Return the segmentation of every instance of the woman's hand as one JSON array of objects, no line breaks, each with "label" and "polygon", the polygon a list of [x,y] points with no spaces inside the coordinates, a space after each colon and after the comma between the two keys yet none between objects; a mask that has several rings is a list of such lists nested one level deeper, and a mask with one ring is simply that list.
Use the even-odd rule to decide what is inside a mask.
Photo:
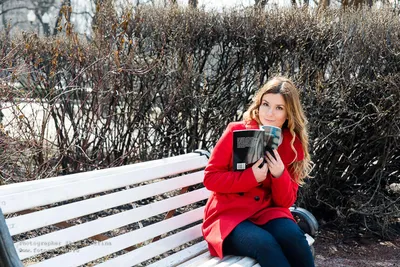
[{"label": "woman's hand", "polygon": [[252,169],[254,175],[256,179],[259,183],[264,181],[266,178],[268,170],[268,168],[267,164],[264,163],[262,167],[260,169],[259,166],[264,160],[264,158],[260,158],[257,162],[253,164]]},{"label": "woman's hand", "polygon": [[274,153],[275,159],[273,156],[270,152],[267,152],[266,157],[268,168],[273,177],[278,178],[281,176],[285,168],[283,163],[281,159],[279,154],[275,148],[272,152]]}]

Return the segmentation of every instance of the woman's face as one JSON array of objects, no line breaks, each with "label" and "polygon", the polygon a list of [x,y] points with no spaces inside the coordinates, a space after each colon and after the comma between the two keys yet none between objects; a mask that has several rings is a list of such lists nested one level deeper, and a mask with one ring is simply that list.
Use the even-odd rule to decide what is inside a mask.
[{"label": "woman's face", "polygon": [[262,98],[261,104],[259,108],[259,119],[262,125],[268,125],[278,127],[281,129],[287,118],[287,109],[286,104],[282,95],[278,93],[277,94],[271,93],[266,93]]}]

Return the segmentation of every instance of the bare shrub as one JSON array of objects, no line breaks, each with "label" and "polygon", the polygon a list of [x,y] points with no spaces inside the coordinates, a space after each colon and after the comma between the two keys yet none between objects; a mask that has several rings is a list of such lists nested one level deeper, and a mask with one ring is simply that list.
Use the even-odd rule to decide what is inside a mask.
[{"label": "bare shrub", "polygon": [[[399,196],[389,186],[399,181],[400,152],[399,145],[399,92],[400,48],[398,15],[390,10],[362,10],[343,13],[331,11],[316,15],[309,11],[296,9],[274,9],[263,12],[257,9],[237,10],[220,14],[191,9],[165,8],[152,8],[126,9],[120,18],[109,4],[105,0],[96,13],[93,39],[84,40],[77,37],[71,24],[62,25],[65,32],[53,38],[45,38],[24,34],[10,40],[6,34],[2,38],[2,69],[13,66],[2,73],[2,108],[7,104],[13,106],[17,116],[22,102],[39,103],[42,113],[18,118],[17,128],[22,134],[2,136],[3,150],[14,151],[27,166],[22,168],[7,154],[2,151],[0,160],[10,165],[8,177],[20,178],[3,181],[10,182],[49,176],[109,167],[189,152],[199,148],[211,149],[229,121],[240,119],[256,89],[274,74],[282,74],[291,77],[300,88],[310,123],[312,157],[315,163],[314,179],[303,188],[298,202],[313,211],[319,219],[339,226],[388,236],[399,232]],[[29,153],[21,154],[10,146],[11,142],[24,144]],[[50,128],[54,132],[53,136],[45,134]],[[21,84],[21,89],[15,89],[14,82]],[[18,169],[21,174],[11,174]]]}]

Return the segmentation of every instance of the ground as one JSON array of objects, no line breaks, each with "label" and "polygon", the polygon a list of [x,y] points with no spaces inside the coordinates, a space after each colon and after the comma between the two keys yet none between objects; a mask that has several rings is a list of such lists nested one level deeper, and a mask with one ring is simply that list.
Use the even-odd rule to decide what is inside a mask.
[{"label": "ground", "polygon": [[365,237],[361,238],[353,236],[351,237],[346,236],[336,231],[328,230],[321,230],[316,240],[315,246],[316,256],[316,267],[400,267],[400,238],[389,241],[371,237],[367,238]]}]

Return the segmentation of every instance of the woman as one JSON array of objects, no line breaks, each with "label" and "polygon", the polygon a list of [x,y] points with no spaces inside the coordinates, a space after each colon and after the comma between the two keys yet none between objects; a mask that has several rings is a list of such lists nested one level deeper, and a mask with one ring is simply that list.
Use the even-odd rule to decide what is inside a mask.
[{"label": "woman", "polygon": [[[308,135],[306,129],[307,122],[300,102],[298,90],[289,79],[282,77],[275,77],[269,81],[257,92],[252,103],[244,115],[244,121],[230,123],[217,143],[212,153],[205,171],[204,184],[212,193],[206,205],[205,210],[204,222],[202,228],[203,234],[208,244],[211,255],[216,256],[233,255],[253,257],[262,267],[271,266],[283,267],[290,266],[314,266],[314,260],[303,231],[297,225],[288,208],[296,202],[298,187],[311,170],[310,156],[308,150]],[[243,171],[232,171],[232,134],[234,130],[257,129],[262,125],[270,125],[282,128],[283,139],[277,150],[273,150],[274,158],[268,151],[265,157],[267,164],[261,164],[264,159],[260,158],[254,165]]]}]

